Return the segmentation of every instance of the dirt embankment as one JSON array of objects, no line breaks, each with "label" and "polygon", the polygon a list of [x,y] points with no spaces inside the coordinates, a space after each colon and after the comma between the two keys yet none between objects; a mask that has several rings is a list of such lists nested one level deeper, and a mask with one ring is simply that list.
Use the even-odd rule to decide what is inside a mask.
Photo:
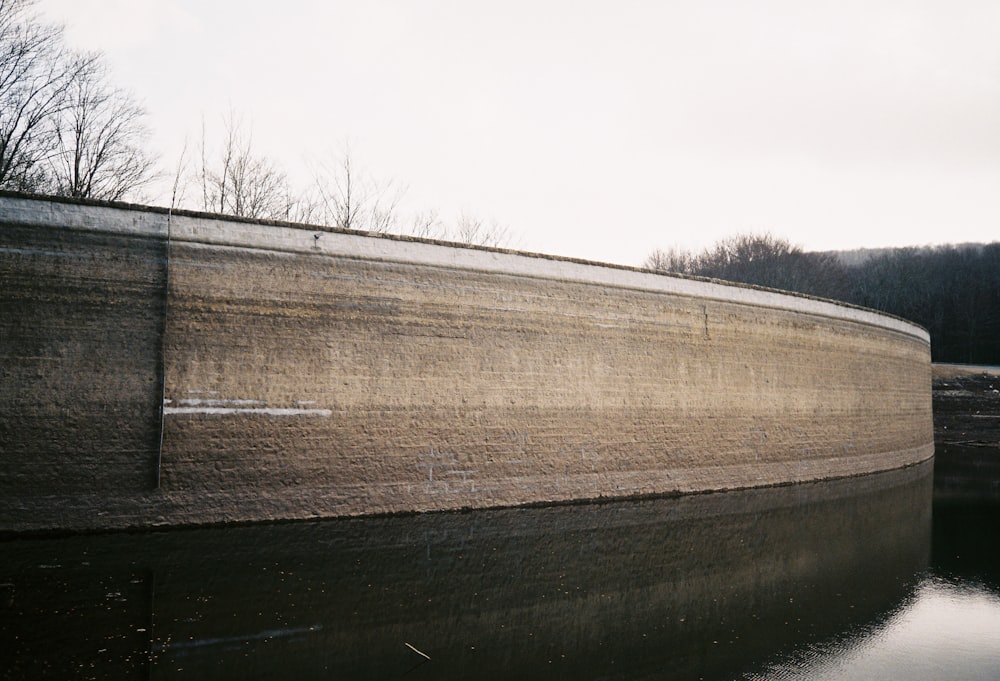
[{"label": "dirt embankment", "polygon": [[941,364],[933,366],[933,399],[935,442],[935,501],[970,501],[1000,503],[1000,367],[983,367]]}]

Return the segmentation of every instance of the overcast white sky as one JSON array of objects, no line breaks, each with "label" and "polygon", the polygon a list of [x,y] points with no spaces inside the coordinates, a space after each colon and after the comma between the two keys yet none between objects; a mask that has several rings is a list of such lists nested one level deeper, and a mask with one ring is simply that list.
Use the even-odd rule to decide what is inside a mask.
[{"label": "overcast white sky", "polygon": [[255,146],[305,182],[307,163],[329,158],[349,144],[355,161],[377,177],[407,185],[407,209],[436,209],[448,220],[463,210],[510,226],[522,249],[638,266],[656,247],[700,249],[736,232],[770,231],[810,250],[1000,240],[1000,4],[994,0],[615,0],[351,0],[40,0],[44,16],[65,24],[71,45],[105,51],[118,83],[131,89],[147,107],[165,170],[174,168],[186,138],[197,144],[204,115],[210,136],[231,109],[252,123]]}]

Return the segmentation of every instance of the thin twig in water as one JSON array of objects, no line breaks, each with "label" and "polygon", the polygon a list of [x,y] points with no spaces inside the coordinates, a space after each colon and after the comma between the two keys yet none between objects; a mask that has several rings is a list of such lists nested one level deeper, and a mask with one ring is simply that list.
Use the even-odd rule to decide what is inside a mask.
[{"label": "thin twig in water", "polygon": [[414,652],[423,657],[427,660],[431,660],[431,657],[425,653],[421,651],[412,645],[406,642],[403,644]]}]

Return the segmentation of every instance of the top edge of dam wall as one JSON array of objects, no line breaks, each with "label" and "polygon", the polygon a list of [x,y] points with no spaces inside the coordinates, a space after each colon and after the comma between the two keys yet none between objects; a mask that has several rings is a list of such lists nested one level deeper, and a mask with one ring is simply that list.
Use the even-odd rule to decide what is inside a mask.
[{"label": "top edge of dam wall", "polygon": [[3,222],[27,225],[58,225],[65,228],[169,239],[173,241],[304,254],[329,255],[461,269],[570,281],[736,302],[871,324],[910,335],[930,343],[929,333],[918,324],[877,311],[796,293],[669,273],[661,273],[629,266],[550,255],[412,237],[328,228],[314,225],[242,219],[237,217],[126,204],[82,202],[0,193]]}]

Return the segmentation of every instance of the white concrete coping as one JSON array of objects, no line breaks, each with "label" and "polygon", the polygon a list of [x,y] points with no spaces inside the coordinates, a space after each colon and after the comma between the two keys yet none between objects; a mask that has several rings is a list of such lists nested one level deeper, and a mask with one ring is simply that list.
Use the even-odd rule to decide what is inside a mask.
[{"label": "white concrete coping", "polygon": [[87,204],[27,197],[0,195],[0,223],[45,226],[57,226],[79,230],[166,237],[168,228],[167,212],[143,210],[138,206],[126,208],[120,206]]}]

